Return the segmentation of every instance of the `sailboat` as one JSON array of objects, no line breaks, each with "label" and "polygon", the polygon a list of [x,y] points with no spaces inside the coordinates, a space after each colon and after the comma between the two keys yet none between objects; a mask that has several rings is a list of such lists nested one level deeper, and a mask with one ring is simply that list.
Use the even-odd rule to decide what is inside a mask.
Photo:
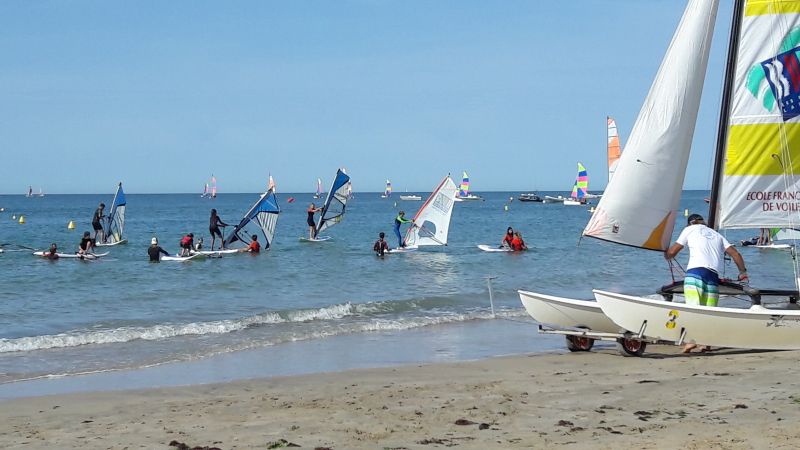
[{"label": "sailboat", "polygon": [[105,242],[97,242],[96,247],[109,246],[113,246],[123,244],[127,244],[128,240],[124,238],[123,234],[124,233],[126,201],[121,181],[118,186],[111,204],[111,208],[104,225]]},{"label": "sailboat", "polygon": [[40,186],[39,191],[37,195],[39,197],[43,197],[46,195],[43,192],[43,190]]},{"label": "sailboat", "polygon": [[485,200],[481,197],[470,193],[470,183],[468,175],[464,170],[462,178],[462,181],[456,196],[455,201],[461,202],[462,201],[466,201]]},{"label": "sailboat", "polygon": [[27,192],[26,197],[30,198],[34,196],[32,188],[32,186],[29,186],[29,188]]},{"label": "sailboat", "polygon": [[206,198],[210,196],[209,189],[209,184],[207,183],[206,182],[204,186],[203,193],[201,194],[201,198]]},{"label": "sailboat", "polygon": [[392,185],[389,179],[386,180],[386,185],[385,190],[381,198],[390,198],[390,197],[392,193]]},{"label": "sailboat", "polygon": [[563,199],[563,204],[567,206],[578,206],[587,204],[588,184],[588,175],[585,167],[578,161],[578,173],[569,199]]},{"label": "sailboat", "polygon": [[233,232],[224,240],[223,248],[228,248],[237,242],[246,245],[251,241],[251,236],[261,234],[263,240],[261,243],[263,249],[268,250],[272,247],[278,218],[280,210],[274,188],[274,182],[270,175],[270,186],[251,207],[244,215],[240,222],[234,228]]},{"label": "sailboat", "polygon": [[436,188],[418,211],[413,219],[414,223],[408,230],[404,239],[406,247],[392,250],[391,252],[413,251],[422,246],[440,246],[447,245],[450,221],[458,188],[448,174]]},{"label": "sailboat", "polygon": [[215,178],[212,173],[211,182],[210,198],[212,199],[216,198],[217,194],[217,182],[216,178]]},{"label": "sailboat", "polygon": [[348,188],[350,184],[350,177],[341,169],[339,169],[328,193],[316,227],[316,233],[312,239],[305,237],[300,238],[301,241],[312,242],[318,242],[327,240],[331,238],[330,236],[322,236],[320,233],[338,224],[343,220],[348,200]]},{"label": "sailboat", "polygon": [[[722,101],[708,222],[715,229],[793,227],[798,218],[795,196],[799,186],[793,176],[798,167],[800,147],[797,70],[800,64],[795,30],[800,26],[800,1],[737,0],[735,4]],[[583,235],[648,249],[663,250],[669,243],[675,221],[677,203],[687,163],[717,6],[717,1],[691,0],[621,158],[619,168]],[[722,347],[753,349],[800,349],[800,311],[796,304],[800,280],[795,273],[795,290],[756,289],[731,283],[720,284],[720,294],[749,295],[752,304],[750,308],[709,307],[689,305],[594,289],[594,295],[604,314],[621,328],[633,331],[639,338]],[[646,180],[646,171],[634,167],[643,160],[661,175],[649,178],[657,179],[661,189],[634,184]],[[659,292],[667,300],[682,292],[682,282],[660,288]],[[774,297],[789,301],[781,304],[762,305],[762,297]],[[621,192],[635,185],[640,192],[626,199]],[[636,211],[635,204],[647,201],[649,208]]]},{"label": "sailboat", "polygon": [[615,120],[611,117],[607,115],[607,148],[608,170],[608,182],[610,182],[616,171],[622,151],[617,127]]},{"label": "sailboat", "polygon": [[315,194],[313,196],[314,199],[317,199],[322,198],[323,194],[322,186],[322,182],[320,178],[318,178],[317,183]]}]

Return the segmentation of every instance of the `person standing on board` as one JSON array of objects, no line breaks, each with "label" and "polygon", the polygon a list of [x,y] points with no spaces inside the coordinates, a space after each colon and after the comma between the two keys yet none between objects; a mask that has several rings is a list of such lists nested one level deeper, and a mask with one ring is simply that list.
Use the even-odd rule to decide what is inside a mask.
[{"label": "person standing on board", "polygon": [[321,208],[316,208],[314,203],[311,203],[307,210],[307,224],[309,227],[309,239],[315,239],[317,230],[316,229],[316,224],[314,218],[314,213],[321,211]]},{"label": "person standing on board", "polygon": [[101,235],[101,242],[104,243],[106,242],[105,232],[103,227],[102,222],[105,217],[104,212],[105,205],[101,202],[98,207],[94,213],[92,220],[92,225],[94,232],[94,238],[95,242],[97,239],[98,231]]},{"label": "person standing on board", "polygon": [[148,248],[149,262],[159,262],[162,254],[166,256],[170,255],[165,250],[158,245],[158,241],[156,237],[151,238],[151,244]]},{"label": "person standing on board", "polygon": [[375,242],[373,246],[373,250],[375,251],[378,256],[382,256],[390,250],[388,244],[385,240],[385,233],[380,231],[379,235],[379,239]]},{"label": "person standing on board", "polygon": [[210,250],[213,251],[216,237],[218,236],[221,242],[220,247],[221,250],[224,249],[224,240],[221,232],[219,228],[220,226],[225,227],[229,225],[225,223],[218,217],[216,209],[211,209],[210,221],[209,226],[209,231],[212,237],[212,241]]},{"label": "person standing on board", "polygon": [[394,221],[394,231],[396,236],[398,240],[398,246],[403,248],[407,246],[406,245],[401,235],[400,228],[402,224],[407,223],[413,223],[413,220],[405,219],[405,211],[399,211],[398,215]]},{"label": "person standing on board", "polygon": [[[696,305],[716,307],[719,297],[719,274],[723,272],[724,254],[729,255],[739,270],[738,281],[749,281],[744,261],[740,253],[718,232],[706,226],[703,217],[698,214],[693,214],[688,217],[688,224],[671,247],[665,251],[664,256],[668,261],[674,258],[685,246],[689,247],[690,254],[684,282],[684,288],[685,304],[690,305]],[[683,351],[687,353],[696,348],[697,344],[687,344]],[[708,350],[707,346],[702,350]]]}]

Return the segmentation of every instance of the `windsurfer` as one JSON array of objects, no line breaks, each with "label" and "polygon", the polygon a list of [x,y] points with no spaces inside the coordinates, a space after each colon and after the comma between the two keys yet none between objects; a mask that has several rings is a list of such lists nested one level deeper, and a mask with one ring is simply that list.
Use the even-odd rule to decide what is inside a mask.
[{"label": "windsurfer", "polygon": [[105,218],[104,213],[105,204],[101,202],[98,207],[95,211],[92,220],[92,225],[94,232],[94,238],[95,242],[97,239],[98,231],[101,235],[101,242],[104,243],[106,242],[105,232],[103,228],[102,221]]},{"label": "windsurfer", "polygon": [[380,232],[378,240],[373,244],[373,249],[378,256],[382,256],[390,250],[387,242],[384,240],[385,236],[385,232]]},{"label": "windsurfer", "polygon": [[210,250],[213,251],[216,237],[219,236],[221,243],[219,248],[224,249],[224,240],[221,232],[219,226],[225,227],[229,224],[224,223],[219,217],[217,213],[216,209],[211,209],[210,221],[209,226],[209,231],[212,237],[212,241]]},{"label": "windsurfer", "polygon": [[307,210],[307,224],[309,227],[309,239],[315,240],[317,231],[316,224],[314,218],[314,213],[321,211],[322,208],[316,208],[314,203],[311,203]]},{"label": "windsurfer", "polygon": [[405,223],[413,223],[413,220],[405,219],[405,211],[400,211],[396,217],[394,221],[394,231],[396,236],[398,240],[398,246],[403,248],[407,246],[406,245],[402,237],[400,230],[401,225]]},{"label": "windsurfer", "polygon": [[241,252],[247,252],[251,253],[256,254],[260,253],[261,247],[260,243],[258,241],[258,237],[255,233],[251,237],[251,241],[248,246],[239,250]]},{"label": "windsurfer", "polygon": [[[703,217],[698,214],[693,214],[688,217],[688,224],[671,247],[665,251],[664,256],[669,262],[688,244],[690,254],[684,282],[684,288],[685,304],[690,305],[696,305],[716,307],[719,297],[719,274],[723,272],[724,254],[729,255],[739,270],[738,281],[749,281],[744,261],[740,253],[718,232],[706,226]],[[698,344],[686,344],[683,351],[687,353],[696,348]],[[702,350],[707,351],[709,347],[703,346]]]},{"label": "windsurfer", "polygon": [[168,256],[169,254],[162,248],[158,245],[158,241],[156,237],[151,238],[151,244],[148,248],[149,262],[159,262],[161,254]]}]

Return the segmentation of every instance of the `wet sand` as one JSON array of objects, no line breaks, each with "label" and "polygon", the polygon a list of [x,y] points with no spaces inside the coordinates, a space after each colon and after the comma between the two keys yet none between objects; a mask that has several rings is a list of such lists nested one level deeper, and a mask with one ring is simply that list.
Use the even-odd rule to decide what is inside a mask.
[{"label": "wet sand", "polygon": [[653,347],[644,358],[623,358],[610,348],[588,353],[523,355],[468,362],[372,369],[171,388],[61,395],[0,401],[0,444],[5,448],[87,448],[170,449],[179,445],[244,449],[293,444],[306,448],[356,449],[509,448],[692,448],[796,448],[800,432],[796,425],[800,416],[800,352],[744,352],[724,350],[704,354],[680,355],[675,347]]}]

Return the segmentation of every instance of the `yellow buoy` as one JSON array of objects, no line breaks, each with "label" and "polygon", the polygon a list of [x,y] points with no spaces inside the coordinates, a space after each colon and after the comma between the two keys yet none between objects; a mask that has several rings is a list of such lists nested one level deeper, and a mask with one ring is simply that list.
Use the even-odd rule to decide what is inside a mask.
[{"label": "yellow buoy", "polygon": [[73,221],[70,221],[68,224],[68,228],[69,230],[73,230],[75,229],[75,225]]},{"label": "yellow buoy", "polygon": [[685,208],[684,215],[686,217],[688,217],[689,213],[688,207],[686,210]]},{"label": "yellow buoy", "polygon": [[24,224],[25,222],[25,220],[24,215],[20,215],[19,220],[19,224]]}]

